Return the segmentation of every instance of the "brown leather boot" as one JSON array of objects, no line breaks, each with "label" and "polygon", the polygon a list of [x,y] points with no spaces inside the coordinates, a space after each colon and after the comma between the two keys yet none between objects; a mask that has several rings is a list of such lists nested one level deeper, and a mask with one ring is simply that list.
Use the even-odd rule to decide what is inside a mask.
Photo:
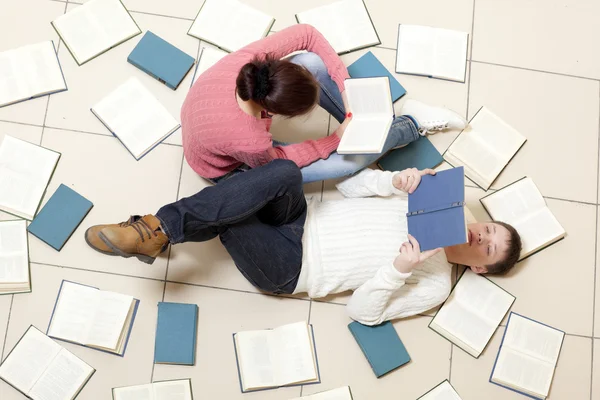
[{"label": "brown leather boot", "polygon": [[105,244],[103,240],[98,237],[98,233],[105,227],[123,227],[127,226],[141,218],[141,216],[130,216],[129,220],[116,224],[110,224],[98,225],[92,226],[87,229],[85,233],[85,240],[88,245],[95,250],[103,254],[108,255],[115,256],[117,255]]},{"label": "brown leather boot", "polygon": [[167,248],[169,243],[168,237],[160,230],[160,222],[154,215],[147,215],[125,226],[106,226],[98,232],[98,236],[112,252],[123,257],[128,258],[133,256],[146,263],[152,264],[157,256]]}]

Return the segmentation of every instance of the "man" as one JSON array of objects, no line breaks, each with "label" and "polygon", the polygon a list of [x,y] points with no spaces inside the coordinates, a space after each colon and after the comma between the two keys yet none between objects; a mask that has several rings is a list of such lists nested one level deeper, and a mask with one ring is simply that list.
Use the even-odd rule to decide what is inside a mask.
[{"label": "man", "polygon": [[135,216],[120,224],[93,226],[86,231],[86,241],[93,248],[105,254],[136,258],[149,264],[171,244],[206,241],[218,236],[242,274],[256,287],[270,293],[308,293],[313,299],[348,290],[355,290],[348,307],[350,317],[364,324],[374,325],[390,319],[405,317],[423,312],[443,302],[451,289],[451,263],[468,265],[475,273],[502,273],[514,266],[519,256],[522,241],[515,229],[503,223],[473,223],[468,225],[469,243],[420,253],[418,241],[408,234],[406,213],[408,208],[407,194],[416,190],[423,174],[436,174],[433,170],[418,171],[414,169],[397,172],[365,170],[336,186],[347,199],[321,202],[306,201],[303,191],[302,175],[296,164],[287,160],[274,160],[268,164],[242,173],[189,197],[163,207],[155,215]]}]

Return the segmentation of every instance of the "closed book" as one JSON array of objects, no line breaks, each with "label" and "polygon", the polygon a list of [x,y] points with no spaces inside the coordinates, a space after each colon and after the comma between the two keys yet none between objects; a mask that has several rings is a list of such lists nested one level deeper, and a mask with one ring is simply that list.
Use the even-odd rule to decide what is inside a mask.
[{"label": "closed book", "polygon": [[419,170],[430,168],[434,168],[443,162],[443,157],[431,142],[426,136],[422,136],[417,140],[410,143],[404,147],[393,150],[379,160],[378,164],[381,169],[388,171],[401,171],[410,168],[415,168]]},{"label": "closed book", "polygon": [[374,326],[367,326],[354,321],[347,326],[363,352],[375,374],[378,378],[404,365],[410,361],[410,357],[406,349],[392,324],[388,321],[380,325]]},{"label": "closed book", "polygon": [[155,363],[166,364],[194,365],[195,361],[195,353],[197,330],[198,305],[193,304],[158,302],[158,319],[155,343]]},{"label": "closed book", "polygon": [[406,94],[406,90],[389,71],[376,57],[370,50],[347,68],[349,75],[353,78],[389,77],[389,81],[392,99],[392,102],[394,102]]},{"label": "closed book", "polygon": [[69,187],[61,184],[41,210],[29,226],[28,231],[58,251],[60,251],[66,242],[77,228],[93,206],[94,204]]},{"label": "closed book", "polygon": [[129,55],[127,61],[158,80],[175,91],[179,85],[190,70],[195,62],[194,58],[164,40],[150,31],[147,31],[140,41]]}]

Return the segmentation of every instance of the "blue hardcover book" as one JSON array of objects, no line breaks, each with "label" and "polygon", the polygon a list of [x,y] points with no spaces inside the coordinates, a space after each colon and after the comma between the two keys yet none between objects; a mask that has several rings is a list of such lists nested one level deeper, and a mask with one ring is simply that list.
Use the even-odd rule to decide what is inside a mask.
[{"label": "blue hardcover book", "polygon": [[155,78],[170,88],[176,90],[179,85],[190,70],[195,62],[194,58],[169,43],[148,30],[130,54],[127,61]]},{"label": "blue hardcover book", "polygon": [[406,94],[406,90],[375,56],[370,50],[347,68],[349,75],[353,78],[389,77],[390,89],[392,97],[392,102],[394,102]]},{"label": "blue hardcover book", "polygon": [[93,206],[93,203],[63,184],[61,184],[35,218],[29,226],[28,231],[58,251],[60,251],[66,242],[77,228]]},{"label": "blue hardcover book", "polygon": [[464,171],[463,166],[439,172],[435,175],[426,175],[422,177],[421,182],[417,188],[408,198],[408,211],[407,215],[408,225],[408,231],[419,243],[421,251],[423,251],[465,243],[469,241],[464,209],[465,203],[464,178]]},{"label": "blue hardcover book", "polygon": [[420,170],[428,168],[434,168],[443,162],[443,157],[431,142],[426,136],[422,136],[417,140],[410,143],[406,146],[398,149],[393,150],[379,160],[378,165],[382,170],[393,171],[401,171],[410,168],[416,168]]},{"label": "blue hardcover book", "polygon": [[368,326],[355,322],[350,323],[348,327],[368,361],[376,376],[378,378],[408,363],[411,359],[406,349],[392,324],[388,321],[380,325],[374,326]]},{"label": "blue hardcover book", "polygon": [[158,318],[155,342],[155,352],[154,363],[167,364],[195,365],[195,355],[197,331],[197,326],[198,306],[193,304],[158,302]]}]

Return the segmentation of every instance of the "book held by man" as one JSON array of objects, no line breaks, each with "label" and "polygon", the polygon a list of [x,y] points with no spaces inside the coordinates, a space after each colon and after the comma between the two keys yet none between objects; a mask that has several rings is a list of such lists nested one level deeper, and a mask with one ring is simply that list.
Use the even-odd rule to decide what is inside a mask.
[{"label": "book held by man", "polygon": [[445,29],[424,26],[400,24],[398,30],[398,37],[396,67],[396,73],[413,74],[465,83],[466,74],[468,39],[468,33]]},{"label": "book held by man", "polygon": [[60,153],[39,146],[13,137],[9,135],[5,135],[0,148],[0,210],[31,221],[36,214],[53,173],[60,157]]},{"label": "book held by man", "polygon": [[429,327],[472,356],[478,359],[515,300],[515,297],[486,278],[473,272],[467,268],[453,289],[449,296],[430,323]]},{"label": "book held by man", "polygon": [[488,190],[498,176],[527,140],[525,137],[515,130],[486,107],[482,107],[471,120],[468,125],[451,144],[443,156],[448,163],[455,167],[464,166],[466,176],[483,189]]},{"label": "book held by man", "polygon": [[15,220],[13,221],[4,221],[0,222],[0,295],[5,294],[31,292],[31,284],[28,251],[27,225],[25,220]]},{"label": "book held by man", "polygon": [[133,156],[136,160],[140,159],[179,128],[180,124],[140,81],[136,77],[131,77],[92,107],[91,111],[121,142]]},{"label": "book held by man", "polygon": [[507,223],[513,226],[519,233],[522,241],[521,260],[545,248],[566,236],[566,232],[547,206],[542,195],[531,178],[525,177],[479,200],[493,220]]},{"label": "book held by man", "polygon": [[394,102],[406,94],[406,90],[398,81],[377,58],[370,50],[349,66],[347,68],[349,74],[351,78],[361,78],[384,77],[388,77],[389,81],[392,99],[392,102]]},{"label": "book held by man", "polygon": [[390,92],[389,79],[385,77],[349,79],[345,81],[346,92],[350,109],[353,115],[351,121],[347,126],[336,151],[340,154],[362,154],[379,153],[383,150],[394,116],[394,112]]},{"label": "book held by man", "polygon": [[103,53],[141,33],[141,31],[123,4],[120,0],[91,0],[81,5],[76,7],[56,19],[51,23],[77,63],[81,65]]},{"label": "book held by man", "polygon": [[31,99],[37,97],[65,91],[67,87],[53,41],[46,41],[40,43],[29,45],[14,49],[0,52],[0,70],[3,74],[0,78],[0,107]]},{"label": "book held by man", "polygon": [[182,379],[176,380],[159,381],[148,384],[114,388],[112,390],[112,396],[113,400],[193,400],[191,383],[191,379]]},{"label": "book held by man", "polygon": [[352,400],[353,398],[349,386],[346,386],[338,388],[317,393],[296,398],[289,400],[302,400],[300,399],[309,400]]},{"label": "book held by man", "polygon": [[63,280],[61,284],[48,329],[47,336],[114,354],[122,356],[124,355],[139,303],[139,301],[131,296],[99,289],[81,284]]},{"label": "book held by man", "polygon": [[229,53],[222,50],[209,47],[202,47],[200,51],[199,57],[193,77],[191,87],[203,73],[215,64],[221,59]]},{"label": "book held by man", "polygon": [[238,369],[241,389],[243,393],[251,391],[270,389],[286,386],[320,383],[316,351],[312,329],[305,321],[284,325],[274,329],[238,332],[233,335],[234,347]]},{"label": "book held by man", "polygon": [[449,382],[448,380],[445,380],[417,399],[418,400],[461,400],[461,398],[456,391]]},{"label": "book held by man", "polygon": [[544,399],[548,397],[555,370],[558,360],[565,334],[564,332],[518,314],[511,312],[509,317],[504,335],[490,378],[490,382],[536,399]]},{"label": "book held by man", "polygon": [[195,359],[197,328],[198,306],[195,304],[190,304],[163,302],[158,302],[158,317],[155,341],[155,355],[154,362],[160,364],[194,365]]},{"label": "book held by man", "polygon": [[74,400],[96,370],[31,325],[0,365],[0,378],[27,397],[34,400]]},{"label": "book held by man", "polygon": [[228,52],[234,52],[251,43],[267,36],[275,21],[273,17],[244,3],[237,0],[206,0],[202,6],[187,34],[214,45]]},{"label": "book held by man", "polygon": [[363,0],[341,0],[322,6],[296,14],[296,19],[299,23],[312,25],[324,36],[338,54],[342,54],[381,44],[380,40],[374,26],[367,9],[366,5]]}]

